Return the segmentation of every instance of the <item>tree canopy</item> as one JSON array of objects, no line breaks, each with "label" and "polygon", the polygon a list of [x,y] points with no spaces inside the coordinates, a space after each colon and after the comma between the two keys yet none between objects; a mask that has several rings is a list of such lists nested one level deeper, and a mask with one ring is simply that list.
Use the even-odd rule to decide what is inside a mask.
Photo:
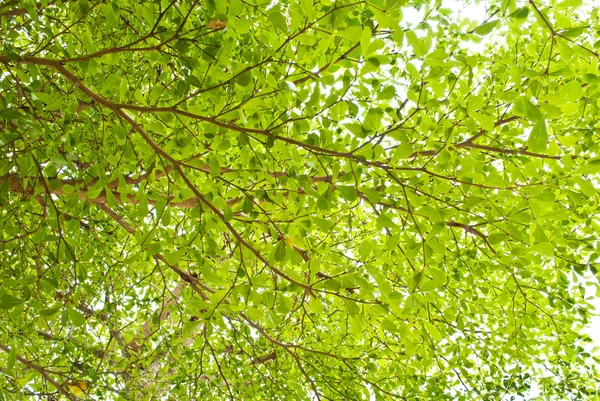
[{"label": "tree canopy", "polygon": [[[589,300],[598,289],[598,181],[600,145],[599,7],[581,0],[491,0],[483,4],[434,0],[154,0],[7,1],[0,5],[0,257],[2,270],[0,296],[0,399],[92,400],[425,400],[518,399],[539,393],[539,399],[600,400],[598,357],[583,330],[594,312]],[[483,10],[483,19],[469,18],[470,6]]]}]

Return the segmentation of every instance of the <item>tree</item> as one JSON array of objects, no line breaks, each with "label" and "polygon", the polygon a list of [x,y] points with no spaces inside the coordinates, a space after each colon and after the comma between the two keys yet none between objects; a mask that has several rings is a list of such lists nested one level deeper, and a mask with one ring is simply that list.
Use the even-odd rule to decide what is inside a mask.
[{"label": "tree", "polygon": [[440,1],[384,0],[76,1],[22,0],[1,4],[0,101],[0,222],[2,226],[0,316],[3,399],[190,400],[252,399],[329,400],[404,399],[501,400],[541,391],[541,399],[599,400],[597,356],[590,353],[590,339],[581,333],[593,312],[586,291],[598,289],[598,134],[600,25],[597,7],[574,0],[489,1],[483,22],[469,20]]}]

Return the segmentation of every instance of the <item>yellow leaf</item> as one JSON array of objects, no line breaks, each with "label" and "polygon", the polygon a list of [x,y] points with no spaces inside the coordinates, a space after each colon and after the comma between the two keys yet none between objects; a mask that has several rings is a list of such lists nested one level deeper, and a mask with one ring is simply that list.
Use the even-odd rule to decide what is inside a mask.
[{"label": "yellow leaf", "polygon": [[91,387],[91,384],[87,382],[79,380],[67,383],[67,385],[72,393],[77,396],[81,395],[83,392],[87,392]]},{"label": "yellow leaf", "polygon": [[289,247],[293,249],[294,245],[295,237],[286,237],[285,240]]}]

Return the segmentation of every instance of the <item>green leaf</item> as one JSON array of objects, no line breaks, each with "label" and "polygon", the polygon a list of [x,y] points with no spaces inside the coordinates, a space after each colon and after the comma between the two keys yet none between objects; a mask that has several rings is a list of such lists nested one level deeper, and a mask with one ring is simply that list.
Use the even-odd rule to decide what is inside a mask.
[{"label": "green leaf", "polygon": [[148,197],[144,194],[140,195],[140,199],[136,209],[136,213],[138,217],[138,218],[143,219],[148,215]]},{"label": "green leaf", "polygon": [[83,326],[85,324],[86,320],[85,316],[80,312],[77,310],[72,308],[68,308],[67,311],[69,319],[73,324],[77,327]]},{"label": "green leaf", "polygon": [[392,219],[384,213],[381,213],[377,218],[377,225],[383,228],[394,228],[397,226],[396,225]]},{"label": "green leaf", "polygon": [[431,323],[427,321],[424,321],[423,323],[425,327],[425,328],[433,340],[440,342],[443,339],[443,337],[441,333],[436,326]]},{"label": "green leaf", "polygon": [[406,31],[405,34],[409,44],[413,49],[416,56],[421,58],[427,55],[431,46],[431,38],[427,35],[423,37],[419,38],[414,31]]},{"label": "green leaf", "polygon": [[394,151],[392,158],[392,162],[395,163],[400,160],[403,159],[410,157],[414,152],[414,149],[411,143],[405,142],[407,143],[402,143],[398,145]]},{"label": "green leaf", "polygon": [[211,158],[210,169],[209,173],[212,178],[219,176],[221,171],[221,168],[218,157],[214,153]]},{"label": "green leaf", "polygon": [[274,252],[274,257],[275,261],[281,262],[285,261],[287,254],[287,247],[285,241],[281,240],[280,240],[276,246]]},{"label": "green leaf", "polygon": [[533,104],[530,100],[525,97],[519,97],[513,104],[512,112],[516,115],[525,117],[533,122],[540,122],[544,120],[543,114],[541,112],[538,107]]},{"label": "green leaf", "polygon": [[17,348],[15,344],[14,343],[8,354],[6,367],[6,371],[7,373],[12,375],[13,369],[16,363],[16,352]]},{"label": "green leaf", "polygon": [[171,252],[166,252],[162,255],[166,258],[165,259],[170,265],[174,265],[178,264],[181,259],[185,254],[185,250],[177,250],[179,251]]},{"label": "green leaf", "polygon": [[500,20],[495,20],[487,22],[486,22],[480,25],[474,29],[474,33],[478,34],[483,36],[488,34],[499,24]]},{"label": "green leaf", "polygon": [[79,5],[79,9],[82,14],[85,14],[89,9],[89,4],[87,0],[79,0],[78,5]]},{"label": "green leaf", "polygon": [[360,308],[355,301],[345,298],[343,299],[345,306],[346,310],[349,316],[355,316],[360,314]]},{"label": "green leaf", "polygon": [[245,213],[250,213],[253,209],[254,205],[251,199],[247,196],[245,196],[242,205],[242,211]]},{"label": "green leaf", "polygon": [[380,68],[380,63],[379,59],[373,57],[368,59],[367,59],[362,69],[361,70],[361,75],[365,75],[376,71]]},{"label": "green leaf", "polygon": [[591,73],[587,73],[583,75],[582,80],[584,83],[591,84],[600,85],[600,77],[598,77],[598,75]]},{"label": "green leaf", "polygon": [[39,313],[41,316],[48,317],[53,315],[57,313],[61,308],[57,306],[58,307],[54,307],[40,310]]},{"label": "green leaf", "polygon": [[311,219],[315,224],[316,226],[320,228],[323,232],[328,232],[333,225],[333,224],[334,223],[329,220],[318,217],[314,217]]},{"label": "green leaf", "polygon": [[370,28],[366,26],[362,29],[360,40],[361,51],[364,57],[366,55],[372,39],[372,33]]},{"label": "green leaf", "polygon": [[227,284],[225,280],[222,279],[219,275],[214,272],[208,264],[204,264],[202,268],[202,280],[206,281],[208,284],[212,285],[223,286]]},{"label": "green leaf", "polygon": [[482,128],[488,131],[493,130],[495,125],[495,119],[487,115],[479,113],[473,113],[472,116]]},{"label": "green leaf", "polygon": [[5,310],[9,310],[18,306],[19,306],[24,303],[24,301],[20,299],[9,294],[3,294],[0,298],[0,309]]},{"label": "green leaf", "polygon": [[32,98],[41,100],[43,102],[46,104],[50,104],[54,103],[54,99],[49,95],[45,93],[39,92],[36,92],[32,93]]},{"label": "green leaf", "polygon": [[343,198],[350,202],[352,202],[356,200],[357,199],[357,195],[356,188],[352,186],[341,186],[341,185],[336,187],[342,197]]},{"label": "green leaf", "polygon": [[575,177],[574,180],[580,188],[581,192],[585,195],[591,198],[597,195],[597,192],[593,184],[589,181],[585,179],[579,177]]},{"label": "green leaf", "polygon": [[98,60],[102,63],[110,65],[118,65],[120,62],[120,53],[116,52],[107,54],[101,56]]},{"label": "green leaf", "polygon": [[225,207],[223,209],[223,215],[225,220],[228,221],[232,220],[233,218],[233,212],[231,208],[226,204],[225,203]]},{"label": "green leaf", "polygon": [[372,41],[367,50],[366,53],[368,55],[377,53],[377,51],[385,47],[385,43],[384,41],[380,39],[375,39],[377,40]]},{"label": "green leaf", "polygon": [[324,306],[322,301],[318,298],[312,298],[309,303],[308,307],[311,312],[319,314],[323,312],[324,310]]},{"label": "green leaf", "polygon": [[381,323],[381,326],[385,331],[393,333],[396,333],[400,331],[396,324],[392,321],[386,318],[387,319],[383,319]]},{"label": "green leaf", "polygon": [[365,130],[362,124],[356,123],[351,123],[343,125],[347,128],[347,129],[355,135],[360,138],[366,138],[371,131],[369,130]]},{"label": "green leaf", "polygon": [[268,14],[269,19],[275,28],[279,29],[281,32],[286,33],[288,32],[288,26],[286,18],[278,11],[273,11]]},{"label": "green leaf", "polygon": [[591,174],[595,174],[600,173],[600,159],[593,159],[589,161],[584,165],[582,166],[576,171],[580,174],[588,175]]},{"label": "green leaf", "polygon": [[529,13],[529,7],[528,9],[527,5],[516,10],[507,16],[510,18],[519,19],[526,19]]},{"label": "green leaf", "polygon": [[237,83],[242,86],[245,87],[251,84],[252,82],[252,74],[249,70],[248,72],[246,72],[237,77]]},{"label": "green leaf", "polygon": [[582,27],[574,27],[561,32],[561,36],[566,38],[573,39],[579,36],[585,32],[586,32],[586,29]]},{"label": "green leaf", "polygon": [[529,136],[527,143],[531,151],[540,153],[541,152],[545,152],[548,146],[548,135],[545,121],[541,121],[534,124]]},{"label": "green leaf", "polygon": [[381,193],[375,190],[368,188],[362,188],[361,190],[362,194],[364,194],[370,202],[375,203],[379,202],[382,196]]},{"label": "green leaf", "polygon": [[570,102],[577,101],[581,99],[583,95],[583,90],[581,84],[577,81],[570,81],[563,86],[559,91],[559,96],[565,101]]},{"label": "green leaf", "polygon": [[353,42],[359,42],[361,38],[362,33],[362,29],[358,26],[350,26],[337,33],[338,35],[343,37]]},{"label": "green leaf", "polygon": [[204,322],[201,320],[192,320],[194,321],[189,321],[184,324],[182,330],[182,334],[183,338],[191,338],[197,330]]},{"label": "green leaf", "polygon": [[116,199],[112,191],[113,190],[107,189],[105,191],[107,201],[107,205],[114,208],[116,205],[117,204]]}]

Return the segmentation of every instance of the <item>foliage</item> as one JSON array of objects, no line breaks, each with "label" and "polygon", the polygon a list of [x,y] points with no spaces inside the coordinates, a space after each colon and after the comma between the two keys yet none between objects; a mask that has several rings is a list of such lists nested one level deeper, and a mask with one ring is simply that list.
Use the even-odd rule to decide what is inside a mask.
[{"label": "foliage", "polygon": [[600,170],[598,125],[600,28],[598,7],[575,0],[489,0],[483,22],[471,20],[444,2],[414,0],[148,1],[117,0],[40,1],[22,0],[0,4],[0,147],[0,209],[1,239],[0,342],[4,399],[190,400],[195,399],[339,399],[496,400],[527,396],[532,385],[544,399],[599,400],[597,361],[582,331],[593,312],[586,291],[598,289],[598,200],[596,175]]}]

